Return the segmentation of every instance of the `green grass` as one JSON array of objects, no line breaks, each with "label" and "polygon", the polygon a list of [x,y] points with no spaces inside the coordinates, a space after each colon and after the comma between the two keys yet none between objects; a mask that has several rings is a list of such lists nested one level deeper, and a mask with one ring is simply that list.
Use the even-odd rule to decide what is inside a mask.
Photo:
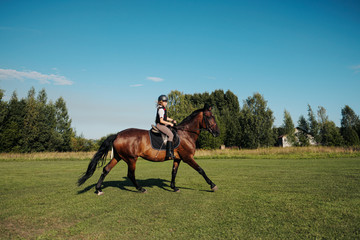
[{"label": "green grass", "polygon": [[75,183],[80,174],[86,169],[88,161],[81,160],[31,161],[0,161],[1,202],[0,223],[0,239],[202,239],[360,239],[360,157],[352,158],[307,159],[198,159],[197,161],[219,188],[218,192],[209,192],[210,188],[199,174],[182,162],[177,177],[177,185],[182,192],[176,193],[170,191],[169,184],[172,162],[156,163],[138,160],[136,175],[140,184],[148,190],[148,194],[141,194],[136,192],[130,181],[126,179],[127,168],[125,162],[120,162],[107,177],[104,183],[104,196],[94,195],[94,185],[102,172],[98,169],[95,173],[83,186],[77,187]]}]

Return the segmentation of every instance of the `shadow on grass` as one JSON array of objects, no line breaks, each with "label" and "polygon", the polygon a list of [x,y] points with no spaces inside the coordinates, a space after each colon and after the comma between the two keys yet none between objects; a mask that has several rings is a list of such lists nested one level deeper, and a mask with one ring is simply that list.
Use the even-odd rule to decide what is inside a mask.
[{"label": "shadow on grass", "polygon": [[[173,192],[173,191],[170,187],[170,181],[162,179],[156,178],[149,178],[151,179],[141,180],[137,180],[139,186],[146,188],[148,187],[152,188],[153,187],[158,187],[166,191]],[[122,190],[124,190],[132,192],[140,192],[135,189],[135,188],[132,182],[126,177],[125,176],[123,181],[104,181],[102,186],[102,190],[103,190],[109,187],[118,188]],[[92,184],[83,189],[78,191],[78,194],[82,194],[95,189],[96,184]],[[196,190],[194,189],[183,187],[176,187],[179,189]]]}]

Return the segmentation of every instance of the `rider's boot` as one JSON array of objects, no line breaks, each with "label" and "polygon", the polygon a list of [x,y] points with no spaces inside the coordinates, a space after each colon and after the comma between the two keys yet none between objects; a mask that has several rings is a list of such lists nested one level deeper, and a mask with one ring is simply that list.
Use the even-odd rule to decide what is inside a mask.
[{"label": "rider's boot", "polygon": [[174,155],[173,142],[168,141],[166,147],[166,155],[165,160],[169,160],[174,159]]}]

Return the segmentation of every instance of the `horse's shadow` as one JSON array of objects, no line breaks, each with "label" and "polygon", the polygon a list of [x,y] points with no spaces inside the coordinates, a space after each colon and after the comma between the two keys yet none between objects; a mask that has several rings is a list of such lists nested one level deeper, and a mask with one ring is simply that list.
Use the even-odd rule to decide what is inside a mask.
[{"label": "horse's shadow", "polygon": [[[141,180],[137,180],[138,184],[144,188],[148,187],[152,188],[153,187],[158,187],[166,191],[172,192],[173,191],[170,187],[170,181],[162,179],[156,178],[149,178],[151,179]],[[131,192],[138,192],[129,178],[125,177],[123,177],[124,181],[104,181],[102,187],[103,190],[109,187],[118,188]],[[78,190],[78,194],[82,194],[91,190],[95,188],[96,184],[93,184],[79,191]],[[194,190],[194,189],[183,187],[178,187],[179,189],[183,189]]]}]

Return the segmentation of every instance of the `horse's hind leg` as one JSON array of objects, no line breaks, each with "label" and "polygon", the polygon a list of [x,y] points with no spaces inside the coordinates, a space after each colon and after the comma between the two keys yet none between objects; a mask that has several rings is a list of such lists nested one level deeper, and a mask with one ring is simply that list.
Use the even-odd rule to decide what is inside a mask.
[{"label": "horse's hind leg", "polygon": [[96,188],[96,192],[98,195],[102,195],[103,193],[101,189],[102,184],[104,180],[107,175],[111,170],[118,162],[114,157],[103,169],[103,172],[100,177],[97,183]]}]

